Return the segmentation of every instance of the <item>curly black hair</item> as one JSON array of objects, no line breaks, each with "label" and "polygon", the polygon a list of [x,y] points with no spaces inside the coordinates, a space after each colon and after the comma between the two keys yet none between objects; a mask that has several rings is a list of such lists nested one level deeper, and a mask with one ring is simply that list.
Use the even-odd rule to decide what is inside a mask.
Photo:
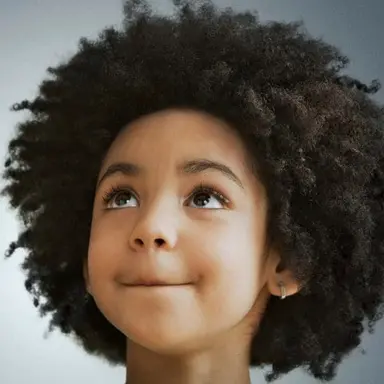
[{"label": "curly black hair", "polygon": [[268,234],[280,251],[284,266],[292,271],[303,286],[299,293],[284,300],[271,296],[259,329],[253,340],[249,365],[261,367],[271,365],[267,380],[271,381],[299,366],[320,380],[332,380],[342,359],[360,344],[364,329],[371,330],[383,313],[384,279],[384,110],[371,96],[381,85],[375,80],[368,86],[345,74],[349,61],[337,48],[309,35],[302,23],[260,22],[256,11],[236,12],[232,8],[220,9],[209,1],[174,0],[174,14],[167,16],[156,14],[144,0],[128,0],[124,6],[124,23],[120,29],[106,27],[95,40],[80,38],[78,52],[65,62],[47,69],[49,76],[40,84],[38,97],[13,105],[13,111],[27,110],[31,114],[17,126],[17,133],[9,144],[3,177],[7,183],[2,191],[24,226],[16,241],[11,244],[5,256],[11,256],[19,247],[28,251],[22,266],[27,276],[25,284],[41,314],[50,316],[50,329],[59,328],[63,333],[73,335],[88,353],[95,354],[114,364],[125,363],[125,336],[107,321],[86,293],[82,267],[87,255],[95,187],[100,166],[110,145],[124,126],[144,115],[171,108],[187,108],[207,112],[227,122],[240,136],[267,191],[269,203]]}]

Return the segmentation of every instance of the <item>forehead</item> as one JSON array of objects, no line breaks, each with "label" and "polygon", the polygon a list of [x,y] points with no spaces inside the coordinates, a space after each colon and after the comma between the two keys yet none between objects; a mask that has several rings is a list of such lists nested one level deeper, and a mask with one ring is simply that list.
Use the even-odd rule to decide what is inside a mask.
[{"label": "forehead", "polygon": [[104,162],[104,166],[116,161],[130,160],[139,163],[148,164],[152,161],[157,162],[161,159],[162,163],[183,161],[192,158],[201,157],[224,161],[235,167],[243,168],[246,163],[246,153],[242,142],[234,130],[223,121],[206,113],[187,110],[166,110],[142,117],[126,126],[111,145]]}]

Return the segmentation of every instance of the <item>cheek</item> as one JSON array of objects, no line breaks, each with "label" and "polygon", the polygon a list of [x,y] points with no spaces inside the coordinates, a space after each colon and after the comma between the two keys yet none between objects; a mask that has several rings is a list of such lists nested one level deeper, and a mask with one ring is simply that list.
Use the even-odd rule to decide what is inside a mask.
[{"label": "cheek", "polygon": [[200,264],[200,272],[206,278],[218,282],[222,279],[246,277],[251,275],[256,277],[259,266],[263,258],[264,248],[264,232],[262,224],[241,215],[232,215],[229,221],[204,230],[204,235],[201,235],[202,229],[196,229],[200,231],[200,236],[193,236],[191,246]]},{"label": "cheek", "polygon": [[116,319],[115,308],[119,308],[119,304],[116,295],[116,284],[114,279],[116,275],[116,267],[119,261],[118,255],[122,254],[119,248],[120,241],[117,233],[110,230],[104,230],[104,226],[97,225],[92,228],[91,233],[88,250],[88,269],[89,287],[96,305],[101,312],[107,319],[110,323],[115,324],[114,320]]},{"label": "cheek", "polygon": [[89,276],[91,285],[96,285],[107,284],[113,277],[118,259],[119,255],[123,254],[119,248],[123,245],[122,240],[123,235],[121,226],[115,228],[113,223],[105,225],[100,221],[92,224],[88,252],[88,264]]},{"label": "cheek", "polygon": [[[244,220],[232,220],[231,225],[223,226],[218,229],[206,232],[206,236],[197,244],[197,240],[190,246],[195,248],[193,253],[194,263],[194,268],[198,271],[197,275],[201,277],[199,291],[201,299],[206,310],[212,318],[221,316],[228,319],[244,316],[252,307],[264,282],[263,277],[264,243],[261,229],[254,223]],[[253,233],[258,234],[253,237]]]}]

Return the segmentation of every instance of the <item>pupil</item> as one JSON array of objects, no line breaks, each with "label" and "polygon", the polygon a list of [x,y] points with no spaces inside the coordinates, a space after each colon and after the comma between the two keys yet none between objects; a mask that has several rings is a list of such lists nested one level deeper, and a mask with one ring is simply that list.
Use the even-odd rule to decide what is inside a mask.
[{"label": "pupil", "polygon": [[[197,206],[203,206],[204,204],[209,202],[209,195],[205,193],[200,193],[195,196],[195,202]],[[200,201],[203,204],[199,204]]]},{"label": "pupil", "polygon": [[117,200],[117,204],[120,205],[119,203],[121,203],[123,205],[127,200],[128,202],[129,198],[127,194],[123,194],[119,195]]}]

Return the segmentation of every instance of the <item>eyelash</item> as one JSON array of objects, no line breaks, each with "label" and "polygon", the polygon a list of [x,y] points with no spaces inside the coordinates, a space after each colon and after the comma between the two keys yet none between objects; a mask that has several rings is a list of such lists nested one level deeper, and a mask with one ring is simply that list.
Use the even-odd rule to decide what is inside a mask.
[{"label": "eyelash", "polygon": [[[189,200],[195,195],[199,193],[203,193],[212,194],[219,202],[225,206],[228,206],[230,202],[229,199],[215,189],[213,186],[201,183],[196,187],[193,190],[188,196],[187,200]],[[125,193],[129,192],[130,193],[137,198],[137,196],[130,187],[126,186],[127,187],[121,186],[112,186],[102,197],[104,205],[108,205],[113,199],[115,197],[120,193]]]}]

